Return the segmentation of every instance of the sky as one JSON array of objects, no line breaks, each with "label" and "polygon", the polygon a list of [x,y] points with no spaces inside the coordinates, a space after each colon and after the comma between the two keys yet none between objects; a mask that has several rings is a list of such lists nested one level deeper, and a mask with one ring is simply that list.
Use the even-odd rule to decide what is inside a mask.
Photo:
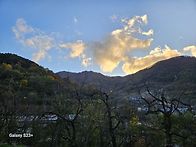
[{"label": "sky", "polygon": [[150,67],[157,62],[169,58],[183,55],[196,56],[196,0],[106,0],[31,0],[0,0],[0,53],[13,53],[28,59],[32,60],[37,63],[56,72],[61,71],[80,72],[85,70],[99,72],[109,76],[133,74],[140,70]]}]

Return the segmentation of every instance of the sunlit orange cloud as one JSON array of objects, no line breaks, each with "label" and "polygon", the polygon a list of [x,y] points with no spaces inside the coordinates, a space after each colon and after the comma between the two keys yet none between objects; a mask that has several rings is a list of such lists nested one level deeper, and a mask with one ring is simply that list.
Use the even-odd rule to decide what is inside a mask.
[{"label": "sunlit orange cloud", "polygon": [[[116,68],[122,63],[122,71],[126,74],[131,74],[135,73],[140,70],[147,68],[159,61],[173,57],[183,55],[183,53],[190,53],[191,55],[196,57],[196,45],[190,45],[185,47],[180,51],[171,48],[166,45],[162,50],[160,47],[153,49],[149,52],[149,54],[142,57],[133,57],[133,50],[140,50],[149,49],[153,40],[152,36],[154,32],[153,29],[143,31],[141,27],[148,23],[148,18],[147,14],[142,16],[135,16],[129,19],[121,19],[122,27],[114,30],[104,39],[100,41],[95,42],[91,42],[87,44],[83,40],[78,40],[71,42],[64,42],[58,43],[55,37],[42,31],[27,24],[25,20],[21,18],[16,21],[16,25],[11,29],[15,34],[16,39],[25,46],[35,49],[32,58],[35,62],[37,62],[49,56],[49,50],[57,48],[62,50],[64,49],[69,50],[69,58],[80,58],[81,64],[82,66],[86,67],[90,65],[93,59],[93,63],[97,64],[103,72],[112,72]],[[91,50],[92,54],[87,55]],[[140,39],[142,35],[145,39]]]},{"label": "sunlit orange cloud", "polygon": [[126,74],[131,74],[136,73],[136,72],[149,67],[156,63],[156,62],[167,59],[178,56],[182,55],[181,54],[179,51],[172,49],[166,45],[164,49],[162,49],[158,47],[151,51],[150,54],[143,57],[138,57],[132,58],[127,61],[123,64],[122,69]]},{"label": "sunlit orange cloud", "polygon": [[[140,27],[139,28],[140,24],[146,24],[147,22],[147,15],[143,15],[145,16],[136,16],[130,19],[122,19],[121,22],[125,25],[121,28],[117,29],[113,31],[102,41],[94,43],[92,48],[93,50],[93,56],[95,60],[95,62],[99,65],[101,70],[104,72],[112,72],[119,64],[119,63],[124,61],[128,59],[127,53],[129,53],[136,49],[145,49],[149,47],[150,46],[153,39],[152,38],[148,38],[144,40],[135,37],[134,35],[136,34],[140,34],[142,35],[144,33]],[[148,32],[145,32],[147,36],[149,36],[153,34],[153,30],[149,30]]]},{"label": "sunlit orange cloud", "polygon": [[70,49],[71,50],[70,55],[70,57],[74,58],[77,57],[81,56],[83,53],[86,47],[85,46],[85,42],[84,44],[82,40],[77,40],[76,42],[68,43],[63,43],[58,46],[61,48]]}]

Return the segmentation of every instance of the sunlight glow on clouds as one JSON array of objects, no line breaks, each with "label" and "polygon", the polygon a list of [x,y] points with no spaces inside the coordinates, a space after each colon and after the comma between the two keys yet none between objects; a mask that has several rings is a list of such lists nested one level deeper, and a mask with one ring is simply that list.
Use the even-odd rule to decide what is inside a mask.
[{"label": "sunlight glow on clouds", "polygon": [[[64,49],[69,50],[69,58],[79,58],[82,66],[87,67],[93,63],[97,64],[103,72],[113,72],[114,69],[118,67],[121,62],[122,64],[122,71],[126,74],[131,74],[135,73],[140,70],[151,67],[154,64],[159,61],[178,56],[182,55],[187,52],[191,54],[196,57],[196,46],[193,45],[185,47],[180,51],[171,48],[166,45],[162,50],[159,46],[149,51],[149,54],[142,56],[144,57],[134,57],[133,51],[138,50],[145,50],[149,49],[151,45],[153,40],[152,36],[154,33],[153,29],[143,31],[143,26],[147,25],[148,21],[148,15],[141,16],[135,16],[129,19],[124,18],[119,21],[124,25],[120,28],[116,29],[111,32],[103,39],[99,41],[86,43],[82,40],[78,40],[71,42],[66,42],[60,41],[53,35],[48,34],[42,31],[27,24],[25,20],[21,18],[16,21],[16,25],[11,28],[14,33],[16,38],[22,45],[35,49],[32,58],[36,63],[43,59],[50,57],[49,52],[51,49],[55,50],[60,49],[64,52]],[[78,21],[77,18],[73,18],[75,23]],[[113,19],[118,19],[113,16]]]},{"label": "sunlight glow on clouds", "polygon": [[150,36],[153,35],[154,31],[151,29],[147,32],[142,32],[142,35]]},{"label": "sunlight glow on clouds", "polygon": [[115,30],[110,33],[105,40],[99,42],[95,42],[92,48],[94,53],[94,57],[96,62],[100,67],[102,71],[107,72],[112,72],[119,64],[119,63],[124,61],[128,58],[129,58],[127,54],[136,49],[144,49],[149,47],[150,46],[153,39],[149,38],[144,40],[137,38],[133,35],[138,34],[142,34],[141,28],[139,26],[147,23],[147,15],[143,15],[145,16],[136,16],[130,19],[122,19],[121,22],[125,25],[121,28]]},{"label": "sunlight glow on clouds", "polygon": [[84,52],[86,48],[86,44],[81,40],[77,40],[76,42],[69,43],[65,43],[59,44],[59,46],[61,49],[66,48],[64,49],[69,49],[71,50],[70,55],[71,59],[72,58],[80,57],[81,59],[81,65],[85,67],[89,66],[91,63],[91,59],[90,57],[86,57],[85,53]]},{"label": "sunlight glow on clouds", "polygon": [[150,67],[157,62],[163,60],[178,56],[182,55],[181,54],[179,51],[172,49],[166,45],[164,49],[162,49],[159,47],[155,48],[155,49],[150,51],[149,55],[147,55],[143,57],[135,57],[130,59],[126,62],[123,64],[122,69],[126,74],[130,74],[135,73],[140,70]]},{"label": "sunlight glow on clouds", "polygon": [[60,49],[61,48],[71,49],[70,56],[71,57],[73,58],[78,57],[82,55],[85,49],[85,45],[82,40],[77,40],[76,42],[70,43],[64,43],[59,45]]},{"label": "sunlight glow on clouds", "polygon": [[190,46],[188,46],[184,48],[183,49],[184,52],[189,52],[193,55],[191,56],[195,56],[196,58],[196,46],[192,45]]}]

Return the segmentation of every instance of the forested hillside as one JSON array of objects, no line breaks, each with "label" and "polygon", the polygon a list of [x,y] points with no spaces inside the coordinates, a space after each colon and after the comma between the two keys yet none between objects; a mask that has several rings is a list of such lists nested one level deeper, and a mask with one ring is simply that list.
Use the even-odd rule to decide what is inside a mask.
[{"label": "forested hillside", "polygon": [[[13,54],[0,54],[0,146],[31,146],[35,147],[44,146],[58,147],[62,146],[69,147],[144,147],[148,146],[151,147],[163,146],[172,147],[176,145],[187,147],[192,147],[196,146],[195,142],[196,136],[196,125],[194,104],[187,101],[181,97],[183,90],[179,89],[180,91],[173,97],[169,94],[168,90],[179,83],[178,87],[190,89],[186,99],[194,99],[194,94],[195,90],[190,86],[195,84],[194,78],[195,68],[195,58],[183,57],[176,58],[158,63],[150,68],[129,76],[121,77],[106,77],[98,73],[92,73],[85,72],[78,75],[71,73],[69,77],[63,77],[62,73],[57,75],[48,69],[44,68],[29,60]],[[105,90],[101,89],[101,84],[113,88]],[[191,88],[184,86],[182,82],[186,82]],[[153,77],[146,81],[144,77]],[[118,93],[124,94],[123,98],[119,95]],[[78,83],[72,79],[78,79]],[[184,60],[193,61],[189,63]],[[83,84],[83,80],[88,83]],[[134,93],[135,97],[130,96]],[[115,82],[111,82],[114,78]],[[95,80],[95,85],[92,84]]]},{"label": "forested hillside", "polygon": [[[53,73],[53,72],[38,65],[29,60],[23,58],[16,55],[10,54],[0,54],[0,90],[0,94],[2,105],[3,106],[7,106],[11,107],[5,109],[10,109],[13,111],[17,111],[17,113],[32,113],[41,110],[41,105],[43,106],[44,102],[48,107],[51,104],[54,97],[59,91],[58,86],[63,84],[60,78]],[[26,104],[28,104],[28,108],[24,108]]]},{"label": "forested hillside", "polygon": [[56,73],[62,78],[68,78],[72,81],[80,85],[83,84],[90,85],[107,92],[113,91],[114,96],[120,99],[125,99],[131,96],[138,96],[138,89],[142,89],[147,84],[152,87],[156,89],[164,89],[173,96],[179,93],[179,91],[183,92],[183,99],[191,103],[196,104],[196,95],[195,91],[196,87],[196,58],[187,56],[180,56],[176,57],[156,63],[156,64],[149,68],[143,70],[131,75],[123,76],[125,77],[115,76],[111,77],[102,75],[102,74],[89,71],[82,72],[78,73],[73,73],[64,71]]}]

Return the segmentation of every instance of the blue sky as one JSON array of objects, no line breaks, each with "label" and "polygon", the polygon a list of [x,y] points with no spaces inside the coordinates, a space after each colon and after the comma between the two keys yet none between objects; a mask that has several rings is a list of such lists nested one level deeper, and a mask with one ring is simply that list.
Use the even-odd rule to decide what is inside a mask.
[{"label": "blue sky", "polygon": [[[155,63],[161,60],[180,55],[196,55],[196,18],[196,1],[192,0],[162,0],[158,1],[154,0],[110,0],[106,1],[102,0],[97,1],[89,0],[58,0],[58,2],[54,0],[13,0],[0,0],[0,52],[9,52],[14,53],[35,61],[41,65],[54,71],[55,72],[64,70],[68,71],[79,72],[85,70],[91,70],[103,73],[109,75],[122,75],[134,73]],[[30,31],[24,30],[20,30],[21,27],[29,28]],[[151,29],[153,33],[142,35],[147,32]],[[20,37],[17,38],[16,33],[20,33]],[[134,20],[134,24],[130,25],[131,20]],[[134,41],[139,40],[139,44]],[[40,38],[43,39],[40,44]],[[39,53],[43,55],[38,56]],[[15,32],[13,31],[15,27]]]}]

